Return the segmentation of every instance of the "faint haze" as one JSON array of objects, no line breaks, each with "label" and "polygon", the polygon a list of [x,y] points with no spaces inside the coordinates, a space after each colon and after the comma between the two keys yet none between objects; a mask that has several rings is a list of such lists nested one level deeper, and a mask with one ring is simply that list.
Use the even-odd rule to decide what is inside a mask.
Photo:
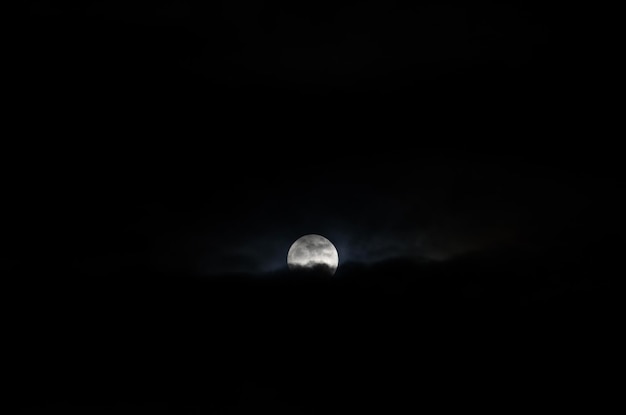
[{"label": "faint haze", "polygon": [[249,214],[221,227],[220,235],[229,235],[228,226],[237,231],[219,241],[213,240],[208,230],[198,241],[198,247],[203,246],[202,239],[210,241],[210,249],[203,249],[197,271],[203,273],[216,266],[225,271],[233,254],[238,258],[249,258],[238,263],[238,271],[265,272],[286,267],[287,252],[292,243],[303,234],[318,233],[329,239],[338,250],[340,266],[348,262],[373,263],[392,258],[409,258],[430,261],[440,261],[475,252],[504,249],[525,252],[544,243],[543,239],[558,234],[560,228],[577,216],[591,202],[583,193],[588,183],[572,181],[562,172],[546,167],[534,166],[512,161],[488,159],[477,157],[462,160],[449,156],[446,160],[434,157],[428,161],[416,158],[415,162],[399,165],[394,175],[381,175],[365,166],[361,169],[352,166],[350,178],[316,184],[315,174],[281,178],[285,186],[295,187],[289,196],[268,189]]},{"label": "faint haze", "polygon": [[[213,190],[209,199],[201,194],[197,200],[187,191],[155,205],[128,209],[126,222],[107,226],[92,225],[84,232],[102,235],[103,240],[120,239],[114,246],[92,244],[81,248],[80,268],[89,271],[104,267],[111,271],[135,263],[159,270],[189,272],[204,275],[227,273],[260,273],[286,269],[288,249],[295,240],[306,234],[317,233],[329,239],[338,250],[340,266],[351,262],[368,264],[392,258],[407,258],[429,261],[444,261],[460,255],[505,249],[522,253],[540,248],[590,206],[589,187],[596,184],[546,166],[535,166],[514,160],[492,159],[475,155],[454,156],[429,154],[398,162],[393,173],[370,168],[377,163],[372,159],[347,164],[344,170],[334,169],[334,181],[320,180],[317,176],[326,174],[322,165],[285,174],[272,173],[243,189],[235,185]],[[115,238],[112,232],[123,235],[123,239]]]}]

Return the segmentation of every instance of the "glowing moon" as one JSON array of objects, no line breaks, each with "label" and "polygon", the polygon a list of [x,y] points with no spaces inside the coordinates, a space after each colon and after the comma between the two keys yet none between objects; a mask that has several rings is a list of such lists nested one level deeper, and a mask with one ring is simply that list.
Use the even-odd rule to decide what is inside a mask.
[{"label": "glowing moon", "polygon": [[287,263],[290,270],[323,270],[328,272],[333,276],[338,266],[339,260],[338,253],[334,245],[326,238],[320,235],[314,234],[309,234],[301,237],[292,244],[287,255]]}]

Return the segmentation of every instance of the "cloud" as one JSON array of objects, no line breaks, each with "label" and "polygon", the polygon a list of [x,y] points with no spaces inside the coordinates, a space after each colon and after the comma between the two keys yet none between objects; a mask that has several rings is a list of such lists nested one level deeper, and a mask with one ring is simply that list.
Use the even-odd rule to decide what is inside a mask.
[{"label": "cloud", "polygon": [[[412,158],[398,159],[392,170],[384,171],[370,168],[377,160],[366,160],[349,163],[349,175],[334,171],[334,181],[318,180],[319,167],[312,168],[315,174],[270,177],[258,184],[257,191],[241,196],[238,210],[220,218],[219,224],[209,217],[204,218],[201,209],[195,213],[193,244],[199,273],[210,273],[213,268],[223,270],[230,262],[238,271],[263,272],[285,269],[287,252],[292,243],[304,234],[317,233],[329,239],[338,250],[340,266],[349,262],[372,263],[393,258],[409,258],[426,261],[444,261],[468,254],[501,249],[525,249],[524,244],[531,243],[533,232],[545,232],[578,212],[584,205],[571,182],[558,172],[510,160],[491,159],[475,155],[466,158],[449,154],[425,154]],[[216,198],[227,206],[231,204],[230,198]],[[568,209],[567,215],[559,214],[563,209]],[[212,206],[211,211],[216,214],[218,207]],[[189,250],[190,244],[181,249]]]}]

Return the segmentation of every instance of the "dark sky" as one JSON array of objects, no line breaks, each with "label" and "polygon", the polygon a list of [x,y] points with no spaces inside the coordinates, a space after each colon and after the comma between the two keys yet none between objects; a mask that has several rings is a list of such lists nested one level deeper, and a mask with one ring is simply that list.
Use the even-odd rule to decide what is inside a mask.
[{"label": "dark sky", "polygon": [[201,2],[62,2],[34,1],[22,23],[22,59],[20,63],[20,126],[16,152],[25,156],[11,173],[38,190],[15,184],[32,210],[32,224],[43,216],[46,242],[64,250],[51,260],[87,272],[109,272],[129,265],[202,274],[269,271],[281,266],[289,243],[305,232],[324,233],[340,247],[343,261],[375,261],[396,255],[435,260],[522,240],[533,246],[542,235],[573,221],[610,188],[618,161],[610,148],[606,148],[589,78],[596,76],[584,62],[593,49],[592,40],[559,18],[569,12],[530,2],[480,2],[472,6],[450,2],[361,2],[301,4],[239,1],[208,5]]},{"label": "dark sky", "polygon": [[[589,391],[589,403],[599,398],[581,378],[605,378],[612,359],[609,329],[615,321],[623,228],[620,176],[622,157],[608,121],[613,113],[602,96],[610,69],[591,9],[529,1],[434,2],[370,1],[322,2],[234,1],[30,1],[27,12],[17,17],[11,58],[11,138],[3,145],[3,232],[0,268],[15,299],[13,322],[20,342],[14,355],[14,397],[22,413],[304,413],[395,412],[419,402],[453,408],[510,405],[522,399],[530,410],[546,395],[554,405],[578,405],[571,391]],[[295,281],[286,271],[286,252],[294,240],[305,233],[322,233],[339,248],[340,266],[333,282]],[[564,387],[550,393],[551,381]]]}]

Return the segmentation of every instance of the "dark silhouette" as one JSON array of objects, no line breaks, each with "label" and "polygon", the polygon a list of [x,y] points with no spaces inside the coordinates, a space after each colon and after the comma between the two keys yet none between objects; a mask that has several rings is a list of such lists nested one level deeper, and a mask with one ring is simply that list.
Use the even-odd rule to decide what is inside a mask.
[{"label": "dark silhouette", "polygon": [[336,270],[326,264],[320,263],[315,263],[307,266],[291,265],[289,267],[290,271],[294,274],[294,278],[329,278],[333,276]]}]

